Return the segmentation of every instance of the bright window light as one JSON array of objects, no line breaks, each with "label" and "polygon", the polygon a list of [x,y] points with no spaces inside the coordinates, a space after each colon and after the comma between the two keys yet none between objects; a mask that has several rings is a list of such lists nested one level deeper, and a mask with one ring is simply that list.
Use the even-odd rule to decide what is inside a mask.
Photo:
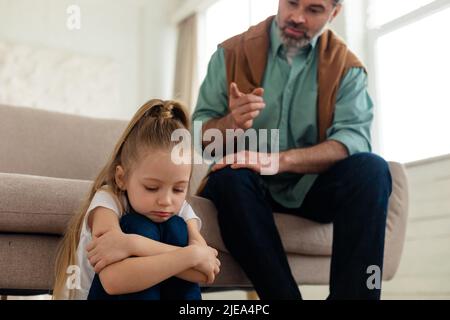
[{"label": "bright window light", "polygon": [[381,25],[398,18],[430,3],[435,0],[370,0],[369,13],[370,17],[369,24],[370,27],[375,27]]},{"label": "bright window light", "polygon": [[206,73],[207,65],[211,56],[217,49],[217,45],[229,38],[245,31],[252,25],[256,24],[270,16],[276,14],[279,0],[219,0],[207,8],[203,15],[203,23],[199,24],[204,28],[198,33],[204,38],[199,41],[200,45],[199,52],[201,52],[199,59],[199,76],[202,81]]},{"label": "bright window light", "polygon": [[[449,84],[450,68],[450,42],[442,39],[442,30],[450,30],[450,9],[445,9],[424,19],[415,22],[379,38],[376,48],[377,72],[377,83],[381,122],[380,132],[382,153],[387,159],[403,162],[408,162],[450,153],[450,128],[449,124],[450,114]],[[400,2],[406,5],[409,0]]]},{"label": "bright window light", "polygon": [[249,26],[250,8],[248,0],[219,0],[207,9],[205,17],[206,21],[205,26],[206,49],[208,59],[216,50],[218,44],[231,37],[247,30]]},{"label": "bright window light", "polygon": [[272,15],[276,15],[277,13],[279,0],[252,0],[250,1],[251,19],[251,25],[257,24],[258,23],[262,21],[268,17]]}]

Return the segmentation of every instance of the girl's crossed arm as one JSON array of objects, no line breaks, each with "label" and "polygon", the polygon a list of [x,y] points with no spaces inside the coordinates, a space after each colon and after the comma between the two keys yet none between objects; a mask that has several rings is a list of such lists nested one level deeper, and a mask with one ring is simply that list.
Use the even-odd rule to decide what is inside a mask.
[{"label": "girl's crossed arm", "polygon": [[191,219],[186,222],[188,231],[189,244],[196,244],[200,245],[207,246],[207,244],[205,240],[201,234],[200,235],[198,224],[196,220],[197,219]]},{"label": "girl's crossed arm", "polygon": [[[179,250],[180,248],[134,234],[124,234],[121,230],[117,216],[112,210],[102,207],[98,207],[90,214],[88,223],[92,230],[93,240],[87,247],[89,261],[94,267],[95,272],[100,274],[100,278],[107,278],[115,268],[109,268],[102,277],[102,270],[106,267],[115,265],[122,260],[132,256],[141,257],[149,257],[164,254],[172,253]],[[215,261],[214,265],[207,259],[199,264],[186,267],[182,263],[179,272],[172,274],[184,280],[200,283],[212,283],[218,271],[221,262]],[[122,265],[134,266],[139,267],[139,263],[133,262],[134,263],[127,262]],[[128,277],[139,279],[137,273],[132,273]],[[144,265],[153,260],[154,259],[146,259]],[[121,267],[118,272],[125,275]],[[134,262],[141,259],[131,258]],[[174,269],[169,272],[178,271]]]},{"label": "girl's crossed arm", "polygon": [[106,292],[111,295],[126,294],[142,291],[186,270],[190,269],[204,262],[205,259],[210,259],[211,253],[207,252],[208,248],[200,246],[193,245],[157,255],[146,257],[132,257],[110,265],[103,269],[99,274],[102,285]]}]

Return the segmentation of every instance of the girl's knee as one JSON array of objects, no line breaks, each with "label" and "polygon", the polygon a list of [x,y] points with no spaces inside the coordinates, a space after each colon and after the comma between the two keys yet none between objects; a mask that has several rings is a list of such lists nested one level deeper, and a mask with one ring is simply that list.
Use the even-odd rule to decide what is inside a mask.
[{"label": "girl's knee", "polygon": [[161,241],[168,244],[181,247],[184,247],[188,245],[188,238],[187,225],[185,221],[181,217],[177,216],[174,216],[165,222],[162,227],[163,228],[162,237]]},{"label": "girl's knee", "polygon": [[159,228],[156,223],[155,223],[148,218],[142,215],[135,213],[127,213],[121,218],[120,223],[121,228],[124,233],[131,234],[135,234],[140,235],[160,242],[160,232]]}]

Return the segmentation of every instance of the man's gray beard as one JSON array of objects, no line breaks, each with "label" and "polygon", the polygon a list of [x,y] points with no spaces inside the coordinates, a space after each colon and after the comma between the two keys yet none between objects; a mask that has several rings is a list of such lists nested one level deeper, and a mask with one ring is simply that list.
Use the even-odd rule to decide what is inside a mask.
[{"label": "man's gray beard", "polygon": [[311,39],[309,38],[297,39],[289,37],[284,35],[283,31],[280,28],[280,37],[283,44],[288,50],[291,49],[295,49],[299,50],[307,46],[311,43]]},{"label": "man's gray beard", "polygon": [[281,41],[287,50],[299,50],[309,45],[315,37],[318,37],[324,33],[328,26],[328,24],[326,24],[322,29],[322,30],[312,37],[310,38],[294,39],[296,38],[289,37],[284,34],[282,29],[278,28],[279,33]]}]

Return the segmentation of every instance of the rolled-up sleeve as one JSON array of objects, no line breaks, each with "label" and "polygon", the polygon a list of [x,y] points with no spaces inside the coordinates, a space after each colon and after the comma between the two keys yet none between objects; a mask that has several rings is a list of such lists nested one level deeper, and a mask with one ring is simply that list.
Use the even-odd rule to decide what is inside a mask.
[{"label": "rolled-up sleeve", "polygon": [[197,103],[192,119],[194,121],[199,121],[206,122],[212,119],[224,117],[228,112],[228,105],[226,77],[224,54],[223,49],[219,47],[212,57],[209,63],[207,74],[201,86]]},{"label": "rolled-up sleeve", "polygon": [[348,149],[349,155],[362,152],[371,152],[371,136],[370,132],[373,119],[373,103],[367,91],[367,76],[363,68],[352,68],[347,73],[342,82],[338,92],[334,118],[332,126],[327,130],[327,140],[334,140],[342,143]]}]

